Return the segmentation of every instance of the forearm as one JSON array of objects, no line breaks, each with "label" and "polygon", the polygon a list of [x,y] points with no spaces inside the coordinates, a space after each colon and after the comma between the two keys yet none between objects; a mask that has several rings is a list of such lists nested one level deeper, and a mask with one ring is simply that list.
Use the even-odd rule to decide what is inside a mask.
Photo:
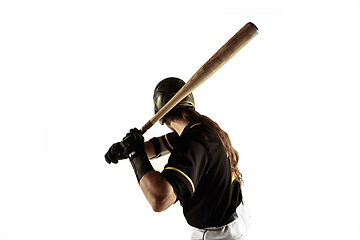
[{"label": "forearm", "polygon": [[148,158],[151,159],[155,157],[156,156],[153,144],[150,141],[146,141],[144,144],[145,151],[147,155]]},{"label": "forearm", "polygon": [[176,201],[177,197],[172,187],[167,180],[163,177],[161,173],[154,170],[149,172],[142,177],[140,181],[140,186],[146,198],[152,207],[155,212],[160,212],[165,210],[169,207]]}]

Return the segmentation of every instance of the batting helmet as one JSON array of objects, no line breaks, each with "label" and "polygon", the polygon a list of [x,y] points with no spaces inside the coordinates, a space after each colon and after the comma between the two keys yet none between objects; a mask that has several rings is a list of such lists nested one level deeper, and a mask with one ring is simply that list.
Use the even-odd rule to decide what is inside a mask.
[{"label": "batting helmet", "polygon": [[[185,83],[184,81],[178,78],[172,77],[164,79],[160,82],[159,82],[154,91],[153,100],[154,104],[155,114],[181,89]],[[191,107],[195,109],[195,103],[194,98],[192,93],[189,94],[172,109],[174,109],[182,107]],[[164,123],[164,118],[162,118],[158,121],[163,125]]]}]

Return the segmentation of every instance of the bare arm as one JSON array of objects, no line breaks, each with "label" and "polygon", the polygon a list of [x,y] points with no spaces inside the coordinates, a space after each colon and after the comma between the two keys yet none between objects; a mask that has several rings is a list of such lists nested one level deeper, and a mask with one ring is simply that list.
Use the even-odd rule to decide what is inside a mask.
[{"label": "bare arm", "polygon": [[140,186],[146,198],[152,207],[155,212],[160,212],[165,210],[171,206],[176,200],[177,196],[173,188],[169,183],[162,175],[159,171],[150,171],[143,176],[140,181]]},{"label": "bare arm", "polygon": [[147,141],[144,143],[144,147],[147,155],[149,159],[151,159],[156,156],[153,144],[149,141]]}]

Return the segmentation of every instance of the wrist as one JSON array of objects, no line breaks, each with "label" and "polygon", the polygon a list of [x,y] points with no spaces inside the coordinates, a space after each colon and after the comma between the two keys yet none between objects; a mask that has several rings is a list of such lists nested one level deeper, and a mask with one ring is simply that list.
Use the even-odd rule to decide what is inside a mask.
[{"label": "wrist", "polygon": [[134,154],[130,156],[130,161],[133,168],[139,184],[141,179],[146,173],[147,173],[154,170],[146,154],[145,150],[141,151],[138,151],[134,153]]}]

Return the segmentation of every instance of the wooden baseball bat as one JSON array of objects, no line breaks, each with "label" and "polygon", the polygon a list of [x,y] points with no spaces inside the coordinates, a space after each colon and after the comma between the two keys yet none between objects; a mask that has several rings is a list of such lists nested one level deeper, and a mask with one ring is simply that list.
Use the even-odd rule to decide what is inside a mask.
[{"label": "wooden baseball bat", "polygon": [[144,133],[154,125],[159,119],[163,117],[184,98],[210,77],[227,62],[239,51],[258,34],[258,28],[252,23],[250,22],[245,25],[227,42],[196,72],[176,94],[140,129]]}]

